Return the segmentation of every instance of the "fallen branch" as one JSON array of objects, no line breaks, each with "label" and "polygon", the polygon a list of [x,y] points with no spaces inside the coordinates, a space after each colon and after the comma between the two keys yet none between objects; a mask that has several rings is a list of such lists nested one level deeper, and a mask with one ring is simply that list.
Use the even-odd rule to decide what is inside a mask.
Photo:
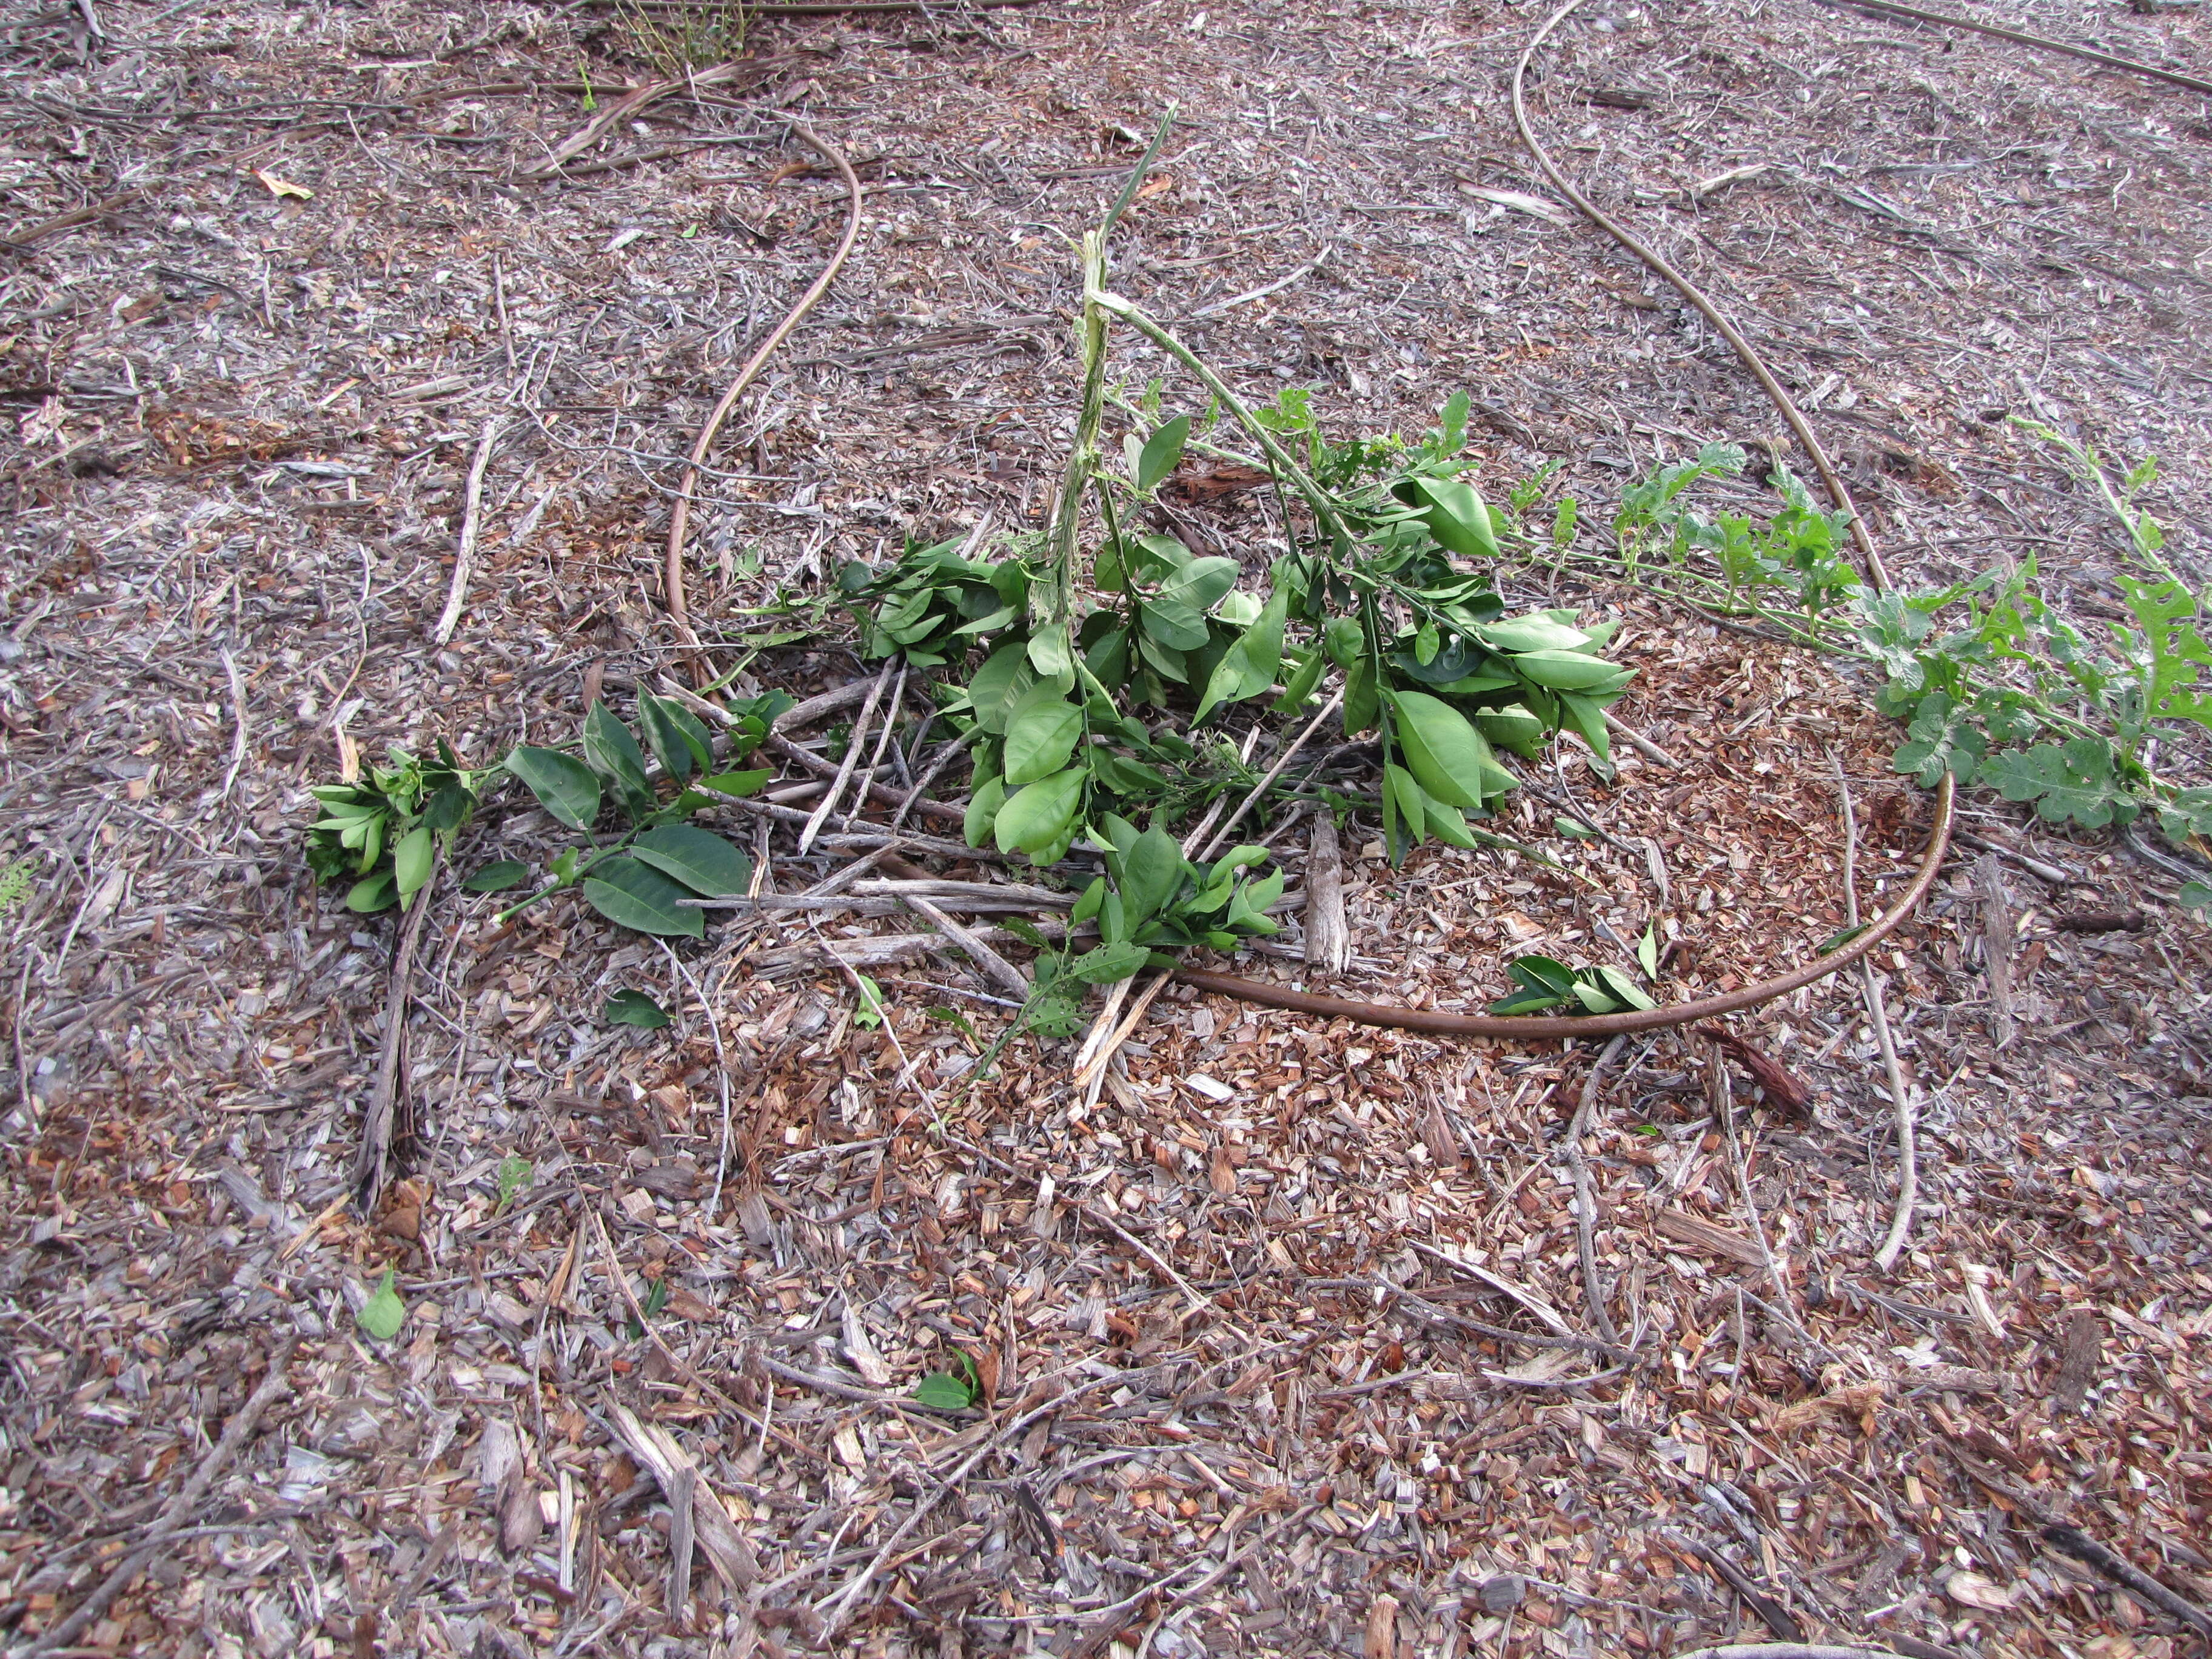
[{"label": "fallen branch", "polygon": [[841,797],[857,765],[868,726],[892,672],[893,664],[887,660],[868,692],[853,726],[843,759],[836,773],[829,789],[802,828],[796,844],[799,856],[805,856]]},{"label": "fallen branch", "polygon": [[1661,1536],[1679,1553],[1686,1553],[1704,1563],[1728,1583],[1777,1638],[1790,1643],[1802,1642],[1805,1632],[1798,1621],[1785,1607],[1715,1549],[1662,1528]]},{"label": "fallen branch", "polygon": [[2130,1594],[2160,1608],[2207,1639],[2212,1639],[2212,1616],[2081,1531],[2071,1526],[2056,1524],[2042,1527],[2039,1536],[2047,1543],[2125,1588]]},{"label": "fallen branch", "polygon": [[[1884,1273],[1891,1271],[1909,1233],[1917,1193],[1916,1121],[1911,1097],[1904,1081],[1887,1014],[1885,996],[1879,981],[1863,955],[1859,964],[1864,1000],[1883,1061],[1897,1128],[1899,1170],[1899,1188],[1891,1226],[1874,1260]],[[1844,884],[1846,925],[1857,927],[1859,910],[1856,890],[1856,824],[1847,779],[1840,757],[1833,757],[1844,830]]]},{"label": "fallen branch", "polygon": [[386,1182],[404,1046],[404,1031],[411,999],[411,983],[417,946],[430,908],[438,872],[443,863],[443,848],[434,853],[431,874],[415,895],[396,948],[377,1070],[362,1123],[362,1137],[353,1173],[353,1190],[356,1204],[364,1216],[371,1215]]},{"label": "fallen branch", "polygon": [[953,920],[945,910],[920,893],[908,892],[899,895],[900,899],[930,922],[968,955],[986,975],[1012,996],[1026,1000],[1031,988],[1029,979],[973,931]]},{"label": "fallen branch", "polygon": [[430,635],[434,644],[441,649],[450,643],[464,607],[479,532],[481,496],[485,473],[504,422],[496,415],[486,421],[466,479],[462,520],[459,537],[456,562],[444,606]]},{"label": "fallen branch", "polygon": [[1607,1343],[1618,1345],[1620,1340],[1607,1308],[1603,1286],[1598,1273],[1595,1248],[1595,1208],[1587,1158],[1581,1143],[1597,1101],[1605,1069],[1616,1059],[1629,1039],[1624,1033],[1615,1036],[1591,1065],[1577,1109],[1563,1141],[1575,1188],[1579,1259],[1591,1322]]}]

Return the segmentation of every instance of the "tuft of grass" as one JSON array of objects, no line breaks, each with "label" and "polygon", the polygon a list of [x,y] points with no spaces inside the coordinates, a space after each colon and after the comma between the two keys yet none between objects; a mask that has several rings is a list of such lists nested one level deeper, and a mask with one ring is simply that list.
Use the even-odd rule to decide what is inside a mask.
[{"label": "tuft of grass", "polygon": [[752,11],[742,0],[617,0],[619,23],[636,55],[662,78],[672,80],[743,57],[746,46]]}]

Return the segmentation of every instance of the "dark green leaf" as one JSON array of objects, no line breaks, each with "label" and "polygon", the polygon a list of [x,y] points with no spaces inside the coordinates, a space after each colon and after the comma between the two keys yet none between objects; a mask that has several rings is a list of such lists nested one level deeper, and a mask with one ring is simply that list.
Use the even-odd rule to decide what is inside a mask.
[{"label": "dark green leaf", "polygon": [[1522,1015],[1537,1013],[1556,1008],[1565,999],[1561,996],[1540,990],[1523,989],[1488,1005],[1488,1012],[1494,1015]]},{"label": "dark green leaf", "polygon": [[595,701],[586,716],[583,735],[584,762],[604,779],[615,785],[627,804],[636,805],[650,799],[644,755],[629,731],[602,702]]},{"label": "dark green leaf", "polygon": [[502,891],[515,886],[526,879],[529,873],[529,866],[519,861],[509,860],[491,863],[477,871],[460,884],[465,891],[482,893]]},{"label": "dark green leaf", "polygon": [[2200,881],[2190,881],[2183,884],[2177,891],[2176,902],[2184,908],[2202,913],[2212,914],[2212,886]]},{"label": "dark green leaf", "polygon": [[717,834],[690,825],[666,825],[646,831],[635,838],[629,850],[633,855],[704,897],[738,896],[747,890],[753,868],[749,855]]},{"label": "dark green leaf", "polygon": [[651,866],[631,858],[618,856],[601,860],[582,883],[583,896],[593,908],[616,923],[649,934],[698,939],[704,935],[703,912],[684,906],[682,901],[690,896],[685,890]]},{"label": "dark green leaf", "polygon": [[580,760],[560,750],[520,745],[509,754],[503,764],[506,769],[526,785],[549,813],[562,823],[577,830],[588,830],[599,814],[601,800],[601,784],[593,772]]},{"label": "dark green leaf", "polygon": [[679,783],[689,778],[695,769],[703,772],[711,763],[711,738],[704,726],[690,711],[676,700],[647,693],[639,698],[640,725],[653,753],[665,771]]},{"label": "dark green leaf", "polygon": [[672,1023],[672,1017],[645,993],[634,989],[623,989],[608,999],[602,1010],[602,1018],[610,1024],[623,1024],[649,1030],[665,1028]]}]

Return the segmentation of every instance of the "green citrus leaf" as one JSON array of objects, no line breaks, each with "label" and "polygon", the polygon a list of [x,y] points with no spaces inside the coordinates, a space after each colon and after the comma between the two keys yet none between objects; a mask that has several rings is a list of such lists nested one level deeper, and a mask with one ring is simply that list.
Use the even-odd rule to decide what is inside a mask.
[{"label": "green citrus leaf", "polygon": [[574,829],[588,830],[598,815],[601,802],[601,786],[598,776],[582,762],[560,750],[518,745],[503,762],[506,769],[526,785],[542,805],[555,819]]},{"label": "green citrus leaf", "polygon": [[648,1030],[665,1028],[672,1023],[672,1017],[645,993],[634,989],[624,989],[608,999],[602,1010],[602,1016],[608,1023],[629,1025]]},{"label": "green citrus leaf", "polygon": [[1139,455],[1135,472],[1137,487],[1141,493],[1149,494],[1174,472],[1187,443],[1191,422],[1189,416],[1183,414],[1162,424],[1145,444]]},{"label": "green citrus leaf", "polygon": [[967,1409],[973,1403],[974,1391],[965,1379],[949,1372],[938,1372],[924,1376],[916,1386],[913,1397],[917,1403],[938,1410],[957,1411]]},{"label": "green citrus leaf", "polygon": [[388,1341],[395,1338],[405,1322],[408,1310],[395,1288],[396,1269],[387,1269],[380,1286],[356,1314],[357,1324],[365,1334],[378,1341]]},{"label": "green citrus leaf", "polygon": [[705,897],[738,896],[746,891],[752,874],[752,862],[746,854],[720,836],[691,825],[665,825],[643,832],[630,843],[629,854]]},{"label": "green citrus leaf", "polygon": [[1004,775],[1008,787],[1020,787],[1063,769],[1083,732],[1082,710],[1049,681],[1042,681],[1031,688],[1009,712],[1006,732]]},{"label": "green citrus leaf", "polygon": [[681,902],[689,896],[684,888],[642,861],[617,855],[600,861],[581,884],[585,899],[610,921],[648,934],[698,939],[704,935],[703,913],[698,908],[684,907]]},{"label": "green citrus leaf", "polygon": [[1082,768],[1072,768],[1028,785],[1008,796],[998,809],[993,825],[994,841],[1001,852],[1023,851],[1035,857],[1063,839],[1076,820],[1087,771]]}]

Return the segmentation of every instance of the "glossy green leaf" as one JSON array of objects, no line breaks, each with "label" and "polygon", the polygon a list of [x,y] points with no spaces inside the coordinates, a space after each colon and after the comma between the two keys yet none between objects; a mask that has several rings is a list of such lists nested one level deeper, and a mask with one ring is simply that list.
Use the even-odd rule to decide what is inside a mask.
[{"label": "glossy green leaf", "polygon": [[969,691],[977,724],[989,735],[1004,735],[1008,714],[1014,703],[1036,683],[1036,675],[1029,660],[1025,641],[1017,640],[999,647],[978,670],[969,684]]},{"label": "glossy green leaf", "polygon": [[1281,662],[1290,597],[1287,589],[1278,586],[1257,618],[1230,647],[1212,673],[1194,718],[1201,720],[1219,704],[1248,699],[1266,691],[1273,683]]},{"label": "glossy green leaf", "polygon": [[1425,811],[1426,794],[1411,771],[1395,764],[1386,764],[1384,770],[1384,787],[1405,827],[1408,842],[1418,842],[1426,835]]},{"label": "glossy green leaf", "polygon": [[1163,909],[1182,887],[1188,866],[1176,838],[1156,819],[1121,856],[1121,878],[1117,886],[1127,912],[1129,927],[1133,930]]},{"label": "glossy green leaf", "polygon": [[769,768],[713,774],[698,780],[697,788],[716,794],[742,799],[757,794],[766,785],[773,775]]},{"label": "glossy green leaf", "polygon": [[688,708],[674,699],[647,693],[639,696],[639,724],[654,756],[669,775],[682,783],[695,769],[704,772],[711,763],[712,738],[702,724]]},{"label": "glossy green leaf", "polygon": [[1224,557],[1212,556],[1194,559],[1168,577],[1160,584],[1158,597],[1161,602],[1186,605],[1200,615],[1212,608],[1234,586],[1240,570],[1235,561]]},{"label": "glossy green leaf", "polygon": [[1326,653],[1317,647],[1310,651],[1289,678],[1283,695],[1271,708],[1271,712],[1280,714],[1296,713],[1303,709],[1318,684],[1328,665]]},{"label": "glossy green leaf", "polygon": [[347,908],[359,913],[372,913],[388,908],[398,896],[392,872],[381,871],[356,881],[349,890],[346,900]]},{"label": "glossy green leaf", "polygon": [[1464,715],[1440,699],[1419,692],[1401,691],[1389,694],[1392,708],[1398,717],[1396,731],[1407,768],[1429,795],[1463,810],[1480,810],[1485,799],[1511,787],[1512,779],[1496,765],[1486,740]]},{"label": "glossy green leaf", "polygon": [[652,829],[637,836],[630,845],[629,854],[704,897],[738,896],[748,890],[753,866],[747,854],[720,836],[692,825],[672,824]]},{"label": "glossy green leaf", "polygon": [[1105,878],[1102,877],[1093,879],[1079,898],[1071,914],[1071,925],[1079,927],[1098,915],[1108,893]]},{"label": "glossy green leaf", "polygon": [[1153,599],[1144,600],[1139,610],[1139,628],[1146,641],[1177,651],[1190,651],[1204,647],[1210,636],[1204,617],[1196,608],[1175,599]]},{"label": "glossy green leaf", "polygon": [[1540,613],[1480,625],[1474,631],[1478,638],[1496,651],[1509,653],[1561,650],[1576,651],[1590,642],[1589,635]]},{"label": "glossy green leaf", "polygon": [[1607,965],[1601,965],[1589,971],[1612,999],[1621,1006],[1637,1010],[1648,1010],[1656,1006],[1651,999],[1625,972]]},{"label": "glossy green leaf", "polygon": [[601,782],[591,769],[571,755],[553,749],[519,746],[510,752],[503,764],[506,769],[526,785],[542,805],[555,819],[574,829],[588,830],[598,817],[601,803]]},{"label": "glossy green leaf", "polygon": [[1081,768],[1073,768],[1031,783],[1008,795],[998,810],[993,826],[995,842],[1001,853],[1020,850],[1036,858],[1066,836],[1076,823],[1087,771]]},{"label": "glossy green leaf", "polygon": [[1563,690],[1588,690],[1615,681],[1625,671],[1604,659],[1572,651],[1546,650],[1517,653],[1509,659],[1514,670],[1536,685]]},{"label": "glossy green leaf", "polygon": [[603,1006],[602,1018],[610,1024],[624,1024],[647,1030],[662,1029],[672,1024],[672,1017],[648,995],[636,989],[624,989],[610,997]]},{"label": "glossy green leaf", "polygon": [[1611,766],[1610,730],[1601,707],[1585,696],[1563,690],[1558,696],[1564,723],[1583,738],[1599,761]]},{"label": "glossy green leaf", "polygon": [[1660,948],[1655,925],[1648,925],[1637,946],[1638,960],[1648,977],[1656,982],[1659,976]]},{"label": "glossy green leaf", "polygon": [[1430,797],[1424,797],[1424,817],[1426,833],[1439,842],[1455,848],[1471,850],[1479,845],[1459,808]]},{"label": "glossy green leaf", "polygon": [[644,754],[627,726],[619,720],[602,701],[595,701],[586,714],[583,732],[583,752],[586,763],[605,780],[614,784],[627,803],[636,804],[650,799]]},{"label": "glossy green leaf", "polygon": [[1449,552],[1463,557],[1495,559],[1499,554],[1490,511],[1474,488],[1461,480],[1423,477],[1402,480],[1392,489],[1399,499],[1417,510],[1436,541]]},{"label": "glossy green leaf", "polygon": [[1145,443],[1138,457],[1135,478],[1139,491],[1149,495],[1173,473],[1185,448],[1190,428],[1190,417],[1185,414],[1163,423]]},{"label": "glossy green leaf", "polygon": [[1006,722],[1004,773],[1008,787],[1019,787],[1063,769],[1083,732],[1082,710],[1050,682],[1039,682],[1011,710]]},{"label": "glossy green leaf", "polygon": [[699,939],[704,935],[703,913],[698,908],[685,907],[681,901],[690,896],[685,889],[647,864],[629,857],[617,856],[601,860],[581,884],[584,898],[599,912],[619,925],[653,935]]},{"label": "glossy green leaf", "polygon": [[1002,777],[992,776],[973,788],[963,817],[963,838],[968,845],[979,848],[990,833],[997,814],[1007,794],[1006,784]]}]

